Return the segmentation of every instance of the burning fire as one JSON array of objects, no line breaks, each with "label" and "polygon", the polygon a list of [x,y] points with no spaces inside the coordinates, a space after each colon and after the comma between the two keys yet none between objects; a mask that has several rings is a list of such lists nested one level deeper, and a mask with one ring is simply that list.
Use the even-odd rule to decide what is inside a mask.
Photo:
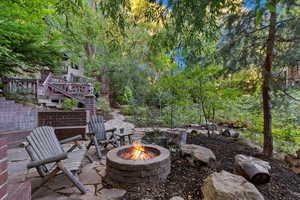
[{"label": "burning fire", "polygon": [[129,152],[124,155],[123,156],[124,159],[139,160],[147,160],[155,156],[153,152],[149,151],[148,151],[142,146],[143,145],[137,142],[134,142],[134,145],[130,152]]}]

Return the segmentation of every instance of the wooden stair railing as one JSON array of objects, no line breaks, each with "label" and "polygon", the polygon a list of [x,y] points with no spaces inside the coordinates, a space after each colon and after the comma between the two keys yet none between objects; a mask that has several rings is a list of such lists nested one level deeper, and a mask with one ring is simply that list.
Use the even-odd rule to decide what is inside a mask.
[{"label": "wooden stair railing", "polygon": [[[85,96],[91,94],[93,94],[93,87],[86,83],[71,83],[63,80],[63,79],[56,77],[55,77],[50,73],[47,77],[42,85],[45,87],[48,87],[55,91],[60,93],[67,97],[75,99],[79,101],[80,103],[85,104]],[[80,90],[84,89],[83,90],[83,91]]]},{"label": "wooden stair railing", "polygon": [[47,83],[47,86],[55,90],[55,91],[60,93],[70,98],[76,99],[78,101],[83,104],[85,104],[85,103],[84,99],[79,98],[72,94],[71,94],[63,89],[62,89],[58,87],[53,84],[49,83]]}]

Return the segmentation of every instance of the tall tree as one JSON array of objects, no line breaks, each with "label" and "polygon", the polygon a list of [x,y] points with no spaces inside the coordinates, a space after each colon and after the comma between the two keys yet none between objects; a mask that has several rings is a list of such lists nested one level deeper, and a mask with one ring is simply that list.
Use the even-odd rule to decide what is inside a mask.
[{"label": "tall tree", "polygon": [[274,80],[273,76],[274,72],[279,72],[285,67],[293,67],[299,58],[299,54],[287,57],[290,53],[299,51],[299,43],[300,39],[297,35],[299,31],[299,22],[300,18],[295,14],[295,10],[300,9],[294,1],[280,1],[276,0],[260,1],[253,1],[254,8],[251,7],[243,10],[240,14],[235,14],[231,15],[226,18],[226,23],[222,38],[219,43],[220,53],[224,59],[224,62],[227,67],[228,72],[233,72],[241,69],[245,67],[261,66],[262,78],[262,102],[264,125],[263,129],[264,139],[264,144],[263,153],[268,156],[272,156],[273,150],[272,123],[272,103],[271,99],[272,93],[272,88],[274,88]]},{"label": "tall tree", "polygon": [[263,103],[264,126],[264,131],[263,129],[264,137],[264,142],[263,153],[268,156],[272,156],[273,152],[273,146],[272,127],[271,96],[270,91],[271,93],[272,68],[273,60],[273,55],[275,39],[276,30],[277,12],[276,14],[277,4],[277,0],[271,0],[268,4],[270,13],[269,26],[269,31],[267,40],[266,45],[266,56],[262,71],[263,73],[263,83],[262,87]]}]

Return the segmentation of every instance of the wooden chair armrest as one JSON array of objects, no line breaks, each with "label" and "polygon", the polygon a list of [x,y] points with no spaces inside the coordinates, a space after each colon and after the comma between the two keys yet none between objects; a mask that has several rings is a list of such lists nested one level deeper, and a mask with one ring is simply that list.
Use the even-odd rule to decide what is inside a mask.
[{"label": "wooden chair armrest", "polygon": [[22,142],[20,145],[19,143],[19,147],[25,148],[30,144],[27,142]]},{"label": "wooden chair armrest", "polygon": [[41,165],[42,165],[55,162],[66,159],[67,157],[67,153],[61,153],[61,154],[51,157],[47,158],[47,159],[35,161],[31,161],[31,162],[27,164],[27,167],[28,169],[40,166]]},{"label": "wooden chair armrest", "polygon": [[83,136],[79,135],[77,136],[76,136],[68,138],[65,139],[60,141],[60,144],[64,144],[78,140],[82,139],[82,137]]}]

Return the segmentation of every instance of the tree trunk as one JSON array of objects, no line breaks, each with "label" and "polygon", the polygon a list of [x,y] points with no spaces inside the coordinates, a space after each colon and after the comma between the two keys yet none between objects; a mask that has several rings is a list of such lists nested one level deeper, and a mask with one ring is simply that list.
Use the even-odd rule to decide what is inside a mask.
[{"label": "tree trunk", "polygon": [[277,16],[276,13],[276,8],[277,0],[272,0],[270,3],[275,9],[274,11],[271,11],[270,19],[269,32],[268,39],[266,45],[266,56],[264,64],[262,73],[263,77],[262,93],[263,103],[264,131],[263,129],[264,136],[264,140],[263,153],[267,156],[271,157],[273,153],[273,144],[272,127],[272,123],[271,100],[271,93],[270,95],[271,90],[272,70],[272,66],[273,52],[275,40],[276,24],[276,20]]},{"label": "tree trunk", "polygon": [[100,76],[99,74],[97,77],[97,79],[100,83],[101,89],[100,93],[100,97],[105,98],[110,104],[112,103],[110,97],[110,82],[109,77],[106,70],[105,71],[104,66],[101,70]]}]

